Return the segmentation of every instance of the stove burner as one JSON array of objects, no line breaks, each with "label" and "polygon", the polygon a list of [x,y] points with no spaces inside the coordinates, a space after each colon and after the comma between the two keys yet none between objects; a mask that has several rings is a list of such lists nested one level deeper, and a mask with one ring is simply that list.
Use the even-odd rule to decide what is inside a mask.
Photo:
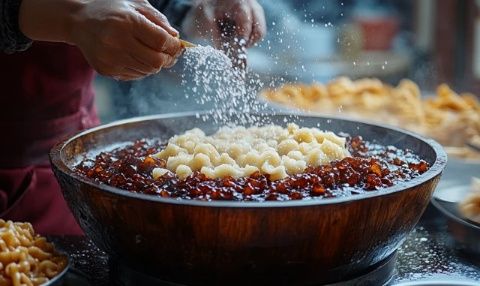
[{"label": "stove burner", "polygon": [[[396,251],[388,257],[372,266],[361,275],[333,283],[324,285],[325,286],[357,286],[380,285],[389,285],[392,280],[395,273],[395,266],[397,255]],[[132,286],[139,285],[148,286],[152,285],[165,286],[186,286],[188,285],[163,280],[145,273],[140,272],[132,268],[121,262],[112,260],[110,263],[110,278],[114,285],[121,286]]]}]

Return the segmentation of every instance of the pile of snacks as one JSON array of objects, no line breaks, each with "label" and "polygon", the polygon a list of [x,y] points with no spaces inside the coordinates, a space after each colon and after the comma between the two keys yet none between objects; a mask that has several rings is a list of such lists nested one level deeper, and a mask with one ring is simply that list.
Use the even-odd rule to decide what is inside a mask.
[{"label": "pile of snacks", "polygon": [[480,158],[480,154],[474,152],[464,145],[480,135],[480,102],[473,94],[457,94],[444,83],[437,88],[436,96],[423,98],[417,84],[409,80],[403,80],[396,86],[390,86],[377,79],[366,79],[352,80],[348,78],[342,77],[324,84],[316,83],[310,85],[300,84],[287,84],[277,89],[264,90],[261,95],[269,101],[307,111],[317,112],[328,115],[338,115],[401,127],[435,139],[447,147],[447,153],[461,157]]},{"label": "pile of snacks", "polygon": [[166,160],[166,168],[160,168],[154,169],[154,178],[158,177],[169,171],[173,172],[181,178],[185,178],[194,172],[198,171],[210,178],[220,178],[229,176],[234,178],[245,177],[257,172],[268,175],[273,180],[283,179],[289,175],[303,172],[307,166],[319,166],[333,161],[342,159],[349,154],[345,146],[345,138],[340,137],[331,132],[325,132],[315,128],[300,128],[295,124],[289,124],[287,128],[274,125],[270,125],[259,127],[223,127],[214,134],[207,137],[200,129],[192,129],[181,135],[175,136],[169,140],[166,148],[154,156]]},{"label": "pile of snacks", "polygon": [[146,140],[140,140],[126,146],[102,153],[93,158],[86,158],[76,166],[76,171],[89,179],[128,191],[159,196],[166,198],[201,200],[268,201],[304,200],[351,196],[382,189],[418,177],[429,169],[429,164],[411,151],[364,141],[361,137],[340,137],[330,132],[321,131],[314,128],[300,128],[295,125],[289,125],[288,129],[278,126],[271,126],[248,128],[224,128],[214,135],[206,136],[202,131],[195,129],[171,138],[167,144]]},{"label": "pile of snacks", "polygon": [[67,265],[67,257],[56,252],[55,247],[44,238],[35,233],[31,224],[0,220],[0,285],[41,285],[47,282],[63,271]]}]

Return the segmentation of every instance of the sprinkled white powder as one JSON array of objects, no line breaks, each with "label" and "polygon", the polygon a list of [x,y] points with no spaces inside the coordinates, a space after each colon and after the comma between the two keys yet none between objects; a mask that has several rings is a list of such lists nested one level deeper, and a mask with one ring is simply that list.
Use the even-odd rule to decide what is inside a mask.
[{"label": "sprinkled white powder", "polygon": [[[186,49],[184,54],[185,68],[182,83],[187,89],[188,94],[192,98],[199,104],[213,103],[213,108],[210,114],[201,118],[204,120],[213,120],[215,123],[244,125],[257,123],[258,119],[248,113],[262,111],[266,106],[256,101],[256,91],[262,87],[261,82],[256,78],[247,78],[245,70],[238,68],[234,68],[230,59],[221,51],[209,46],[198,46],[198,47]],[[236,119],[231,119],[233,114]],[[188,80],[186,75],[190,76]]]}]

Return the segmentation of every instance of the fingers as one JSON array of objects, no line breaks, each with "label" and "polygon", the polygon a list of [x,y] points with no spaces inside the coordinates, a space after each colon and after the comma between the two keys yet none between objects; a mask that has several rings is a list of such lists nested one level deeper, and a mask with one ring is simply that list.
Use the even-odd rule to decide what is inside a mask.
[{"label": "fingers", "polygon": [[151,68],[152,72],[156,72],[164,67],[170,67],[169,65],[176,62],[176,57],[170,55],[162,52],[158,52],[146,46],[137,40],[133,38],[133,43],[130,44],[130,55],[135,59],[140,62],[145,64]]},{"label": "fingers", "polygon": [[252,12],[251,8],[242,2],[241,4],[238,4],[236,11],[235,10],[233,14],[233,18],[235,25],[235,33],[238,38],[243,40],[248,41],[252,32]]},{"label": "fingers", "polygon": [[263,9],[259,3],[254,0],[248,1],[239,1],[232,6],[229,11],[220,10],[216,11],[216,15],[215,17],[218,24],[219,30],[218,34],[214,34],[214,39],[217,46],[221,46],[216,41],[231,42],[235,38],[241,41],[244,40],[244,45],[250,47],[261,39],[266,33],[266,23]]},{"label": "fingers", "polygon": [[185,48],[181,43],[179,39],[175,37],[169,36],[165,39],[164,46],[164,47],[162,52],[172,56],[177,57],[182,53]]},{"label": "fingers", "polygon": [[160,72],[161,68],[168,68],[172,66],[176,63],[176,58],[164,53],[157,53],[154,57],[149,59],[145,58],[140,59],[138,55],[131,55],[128,59],[124,61],[125,65],[124,69],[135,73],[136,78],[143,77]]},{"label": "fingers", "polygon": [[128,55],[124,61],[123,59],[123,65],[128,68],[135,70],[145,75],[147,75],[155,72],[161,68],[156,68],[147,62],[143,62],[142,60],[139,60],[137,56],[133,55]]},{"label": "fingers", "polygon": [[222,35],[222,31],[217,27],[216,27],[212,29],[213,31],[212,38],[215,48],[223,50],[225,49],[225,41],[223,36]]},{"label": "fingers", "polygon": [[247,42],[247,47],[251,46],[262,39],[265,36],[266,32],[266,22],[263,8],[261,6],[258,2],[254,1],[252,5],[252,32],[248,41]]},{"label": "fingers", "polygon": [[[136,55],[130,55],[116,56],[117,61],[115,65],[107,64],[111,62],[109,61],[106,63],[100,63],[100,65],[96,67],[97,72],[104,76],[108,76],[122,80],[130,80],[142,78],[152,74],[157,73],[164,67],[170,67],[174,65],[176,61],[176,59],[164,53],[155,54],[154,60],[144,57],[141,59]],[[150,63],[156,59],[159,62]]]},{"label": "fingers", "polygon": [[172,28],[165,17],[151,6],[146,0],[133,0],[129,1],[91,1],[92,9],[82,10],[80,31],[86,31],[73,42],[79,47],[89,64],[100,74],[123,80],[130,80],[144,77],[157,72],[162,68],[172,66],[183,50],[181,43],[176,37],[179,33]]},{"label": "fingers", "polygon": [[139,14],[136,20],[136,27],[134,27],[134,33],[136,38],[145,45],[158,52],[162,52],[174,56],[180,54],[183,48],[179,39],[175,37],[170,34],[163,28],[155,24],[149,20],[143,15]]},{"label": "fingers", "polygon": [[157,61],[162,63],[162,67],[167,68],[171,67],[176,63],[177,59],[178,58],[176,58],[164,53],[160,53],[158,56]]},{"label": "fingers", "polygon": [[157,10],[147,2],[143,2],[138,8],[137,6],[137,11],[139,12],[149,20],[155,24],[161,27],[168,32],[171,36],[176,37],[180,36],[179,35],[178,31],[171,26],[168,20],[165,15],[164,15]]},{"label": "fingers", "polygon": [[130,80],[142,78],[151,74],[158,73],[163,67],[170,67],[175,64],[177,53],[173,56],[165,52],[159,52],[146,45],[138,39],[132,37],[123,40],[122,47],[114,57],[116,59],[115,64],[111,69],[111,75],[120,80]]}]

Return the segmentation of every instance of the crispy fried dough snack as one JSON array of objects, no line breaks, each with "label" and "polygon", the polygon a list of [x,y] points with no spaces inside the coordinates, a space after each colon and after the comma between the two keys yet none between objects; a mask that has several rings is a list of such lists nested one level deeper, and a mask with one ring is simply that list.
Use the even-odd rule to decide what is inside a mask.
[{"label": "crispy fried dough snack", "polygon": [[422,97],[418,85],[411,80],[403,80],[396,86],[390,86],[377,79],[364,79],[354,80],[344,77],[340,77],[325,84],[315,83],[310,85],[300,84],[287,84],[275,90],[271,89],[262,92],[262,96],[270,101],[308,111],[313,111],[333,115],[345,115],[349,117],[398,126],[434,138],[444,145],[450,147],[446,150],[459,156],[472,154],[465,151],[465,143],[480,135],[480,102],[473,94],[457,94],[445,84],[438,86],[435,97]]}]

